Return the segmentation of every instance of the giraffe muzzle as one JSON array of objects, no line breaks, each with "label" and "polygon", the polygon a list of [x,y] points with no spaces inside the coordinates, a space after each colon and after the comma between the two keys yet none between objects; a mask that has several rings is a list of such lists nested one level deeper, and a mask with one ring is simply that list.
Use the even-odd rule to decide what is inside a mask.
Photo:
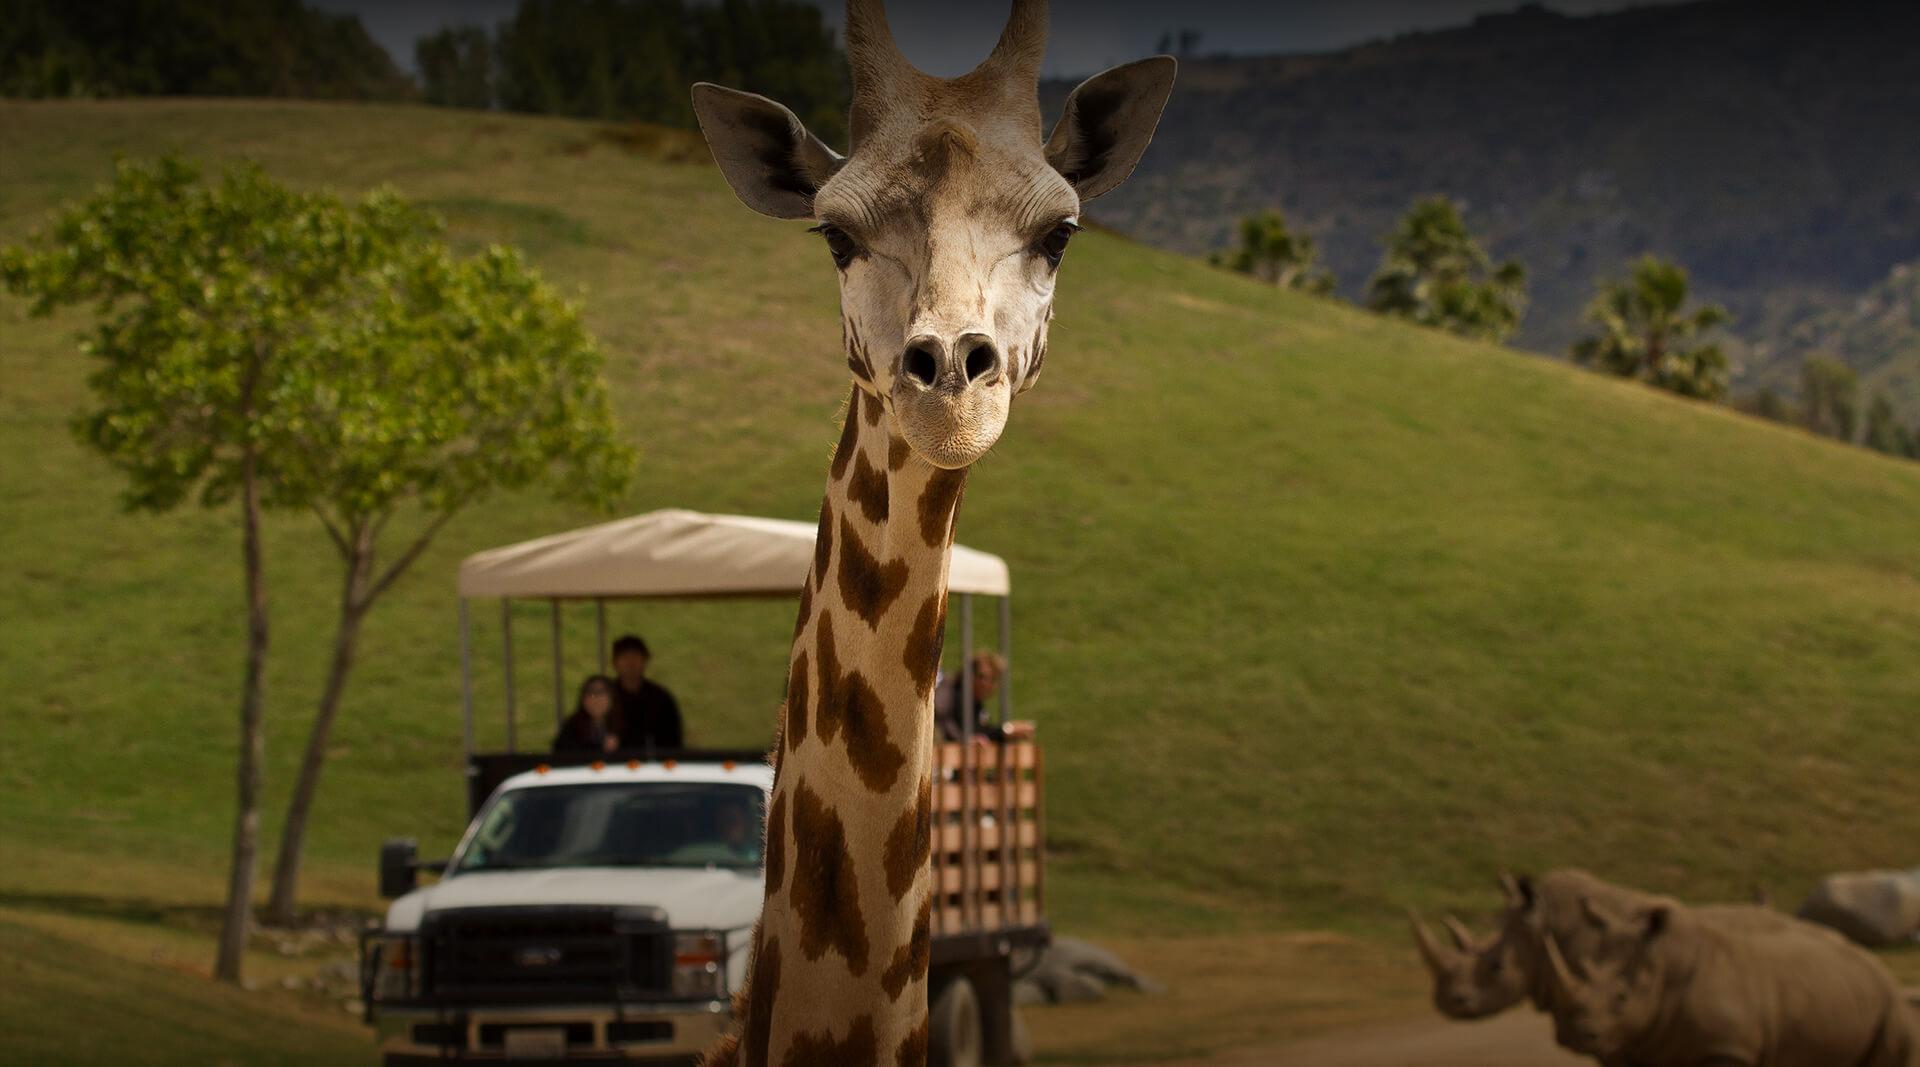
[{"label": "giraffe muzzle", "polygon": [[970,465],[993,446],[1005,426],[1010,397],[1005,357],[987,334],[969,331],[949,341],[935,334],[920,334],[908,341],[896,366],[891,393],[899,430],[914,451],[936,466],[953,470]]}]

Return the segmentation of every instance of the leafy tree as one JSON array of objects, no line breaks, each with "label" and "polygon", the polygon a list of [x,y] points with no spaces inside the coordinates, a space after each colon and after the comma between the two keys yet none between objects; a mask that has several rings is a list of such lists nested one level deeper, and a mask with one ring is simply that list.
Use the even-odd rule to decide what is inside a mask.
[{"label": "leafy tree", "polygon": [[1243,219],[1240,224],[1238,246],[1215,260],[1230,269],[1249,274],[1275,286],[1321,294],[1333,292],[1334,280],[1330,273],[1316,267],[1317,250],[1311,235],[1291,233],[1280,211],[1269,210]]},{"label": "leafy tree", "polygon": [[58,0],[8,0],[0,26],[0,94],[33,97],[153,95],[282,96],[345,99],[400,99],[411,94],[411,84],[355,16],[314,11],[297,0],[121,0],[77,4]]},{"label": "leafy tree", "polygon": [[286,390],[297,349],[321,324],[314,311],[338,297],[375,258],[376,250],[410,229],[413,222],[392,197],[374,197],[352,209],[332,198],[289,191],[252,166],[235,166],[216,185],[199,185],[197,169],[175,158],[148,164],[122,163],[108,186],[65,210],[27,245],[0,251],[0,274],[11,291],[31,297],[33,313],[44,315],[63,305],[91,303],[100,319],[82,349],[100,364],[90,378],[94,404],[73,423],[77,436],[126,475],[125,507],[163,513],[193,498],[206,508],[239,505],[248,639],[240,702],[237,804],[227,902],[215,975],[238,982],[248,922],[259,825],[265,661],[270,637],[259,518],[273,485],[274,446],[286,415]]},{"label": "leafy tree", "polygon": [[1867,411],[1863,443],[1869,448],[1895,456],[1920,456],[1920,443],[1915,434],[1899,422],[1891,400],[1885,393],[1876,391]]},{"label": "leafy tree", "polygon": [[1803,361],[1801,378],[1802,422],[1810,431],[1849,442],[1853,439],[1857,415],[1857,376],[1853,369],[1839,359],[1825,355],[1814,355]]},{"label": "leafy tree", "polygon": [[1777,422],[1790,423],[1795,421],[1793,410],[1776,390],[1769,386],[1761,389],[1735,402],[1734,406],[1738,409],[1755,416]]},{"label": "leafy tree", "polygon": [[484,109],[491,107],[493,100],[492,69],[492,40],[485,29],[470,26],[445,28],[433,35],[419,39],[415,46],[416,64],[421,73],[424,101],[439,106]]},{"label": "leafy tree", "polygon": [[509,110],[614,119],[634,119],[686,127],[694,123],[685,85],[698,80],[717,81],[778,98],[830,143],[844,135],[848,88],[842,55],[817,6],[797,0],[722,0],[718,3],[692,3],[687,0],[522,0],[514,16],[500,27],[495,43],[498,104]]},{"label": "leafy tree", "polygon": [[1495,266],[1464,225],[1456,205],[1443,195],[1417,201],[1387,239],[1387,252],[1370,283],[1366,305],[1373,310],[1444,329],[1465,336],[1498,341],[1512,335],[1526,309],[1525,269],[1515,260]]},{"label": "leafy tree", "polygon": [[240,502],[248,623],[233,859],[216,973],[239,980],[258,842],[268,613],[259,517],[265,508],[309,511],[324,525],[344,565],[331,665],[284,828],[271,906],[282,918],[292,910],[305,825],[365,614],[461,508],[493,491],[545,481],[563,495],[604,504],[620,492],[632,455],[618,442],[600,373],[601,356],[574,307],[541,282],[515,253],[498,248],[458,261],[438,239],[438,223],[384,190],[349,205],[332,196],[287,191],[251,164],[235,167],[216,185],[202,186],[192,165],[166,158],[149,165],[122,164],[108,189],[69,209],[28,247],[0,252],[0,269],[10,289],[34,297],[34,312],[91,301],[102,315],[87,349],[104,364],[91,378],[96,405],[75,422],[79,437],[128,474],[127,506],[164,512],[196,496],[205,507]]},{"label": "leafy tree", "polygon": [[1720,346],[1699,338],[1728,321],[1725,309],[1711,303],[1686,311],[1690,278],[1682,267],[1649,255],[1634,264],[1628,279],[1604,281],[1584,318],[1600,331],[1573,344],[1572,353],[1575,360],[1623,377],[1637,378],[1686,397],[1718,399],[1727,389],[1728,361]]},{"label": "leafy tree", "polygon": [[[277,502],[311,509],[325,528],[343,563],[339,616],[330,665],[283,829],[266,918],[283,924],[293,920],[304,835],[327,747],[367,612],[460,510],[495,491],[543,483],[557,496],[604,508],[616,501],[632,470],[632,452],[618,438],[601,372],[604,355],[583,326],[578,308],[562,298],[512,251],[495,246],[472,258],[456,261],[437,240],[391,250],[300,352],[274,469]],[[382,558],[381,541],[404,516],[414,516],[414,531],[391,558]]]}]

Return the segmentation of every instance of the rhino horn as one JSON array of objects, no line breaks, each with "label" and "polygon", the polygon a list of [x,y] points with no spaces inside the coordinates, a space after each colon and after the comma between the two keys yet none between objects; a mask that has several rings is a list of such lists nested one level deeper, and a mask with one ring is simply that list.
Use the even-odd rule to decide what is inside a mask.
[{"label": "rhino horn", "polygon": [[1549,931],[1543,939],[1543,945],[1549,964],[1549,969],[1558,991],[1571,995],[1577,995],[1583,984],[1573,973],[1561,951],[1557,938]]},{"label": "rhino horn", "polygon": [[1409,909],[1408,914],[1409,922],[1417,945],[1423,960],[1431,971],[1436,975],[1445,975],[1450,971],[1447,952],[1434,938],[1431,933],[1415,912]]},{"label": "rhino horn", "polygon": [[1457,948],[1464,952],[1471,952],[1476,950],[1477,946],[1476,940],[1469,929],[1451,913],[1443,917],[1442,922],[1452,937]]}]

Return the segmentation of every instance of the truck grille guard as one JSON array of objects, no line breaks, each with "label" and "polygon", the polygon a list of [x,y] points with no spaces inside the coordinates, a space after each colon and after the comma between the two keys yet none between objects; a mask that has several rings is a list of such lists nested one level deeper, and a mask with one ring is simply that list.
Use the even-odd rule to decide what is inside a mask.
[{"label": "truck grille guard", "polygon": [[376,1004],[387,1007],[454,1008],[493,1004],[596,1003],[670,1002],[689,999],[672,993],[676,935],[715,936],[723,947],[720,963],[723,973],[738,929],[672,929],[661,908],[535,905],[455,908],[428,913],[412,936],[416,984],[410,981],[407,997],[379,997],[379,981],[389,932],[371,925],[360,934],[360,980],[364,1018],[372,1022]]}]

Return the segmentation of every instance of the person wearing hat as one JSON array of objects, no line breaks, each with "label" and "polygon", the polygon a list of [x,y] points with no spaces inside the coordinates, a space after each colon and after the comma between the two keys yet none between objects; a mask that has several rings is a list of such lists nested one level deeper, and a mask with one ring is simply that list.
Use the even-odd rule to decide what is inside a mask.
[{"label": "person wearing hat", "polygon": [[682,720],[675,698],[666,688],[646,678],[650,657],[648,646],[639,635],[626,634],[612,644],[612,663],[616,676],[615,696],[620,710],[620,744],[623,749],[679,749],[684,747]]}]

